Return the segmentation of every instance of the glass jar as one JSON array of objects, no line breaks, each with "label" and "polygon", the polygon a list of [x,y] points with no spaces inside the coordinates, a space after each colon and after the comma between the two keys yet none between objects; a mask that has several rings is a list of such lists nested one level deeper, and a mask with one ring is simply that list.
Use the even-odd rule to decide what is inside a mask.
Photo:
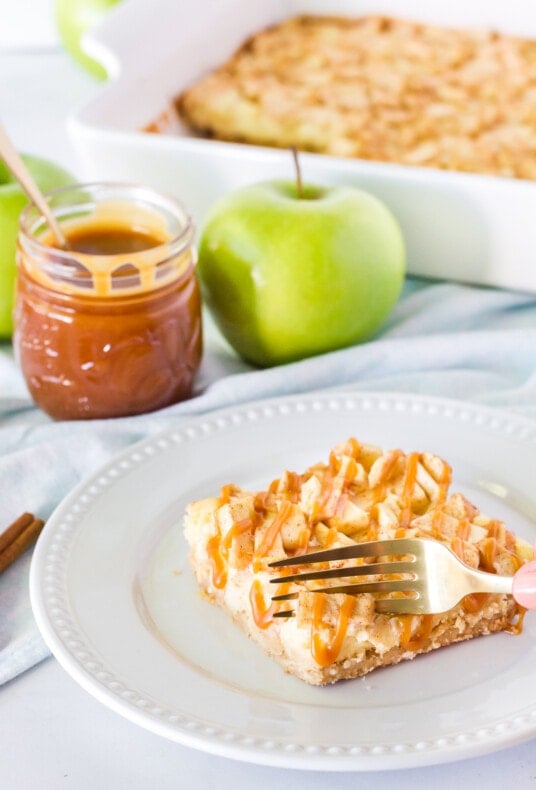
[{"label": "glass jar", "polygon": [[191,396],[195,374],[199,366],[202,351],[201,302],[195,273],[194,228],[191,220],[178,202],[146,187],[104,183],[76,185],[55,191],[46,196],[68,242],[68,249],[59,249],[40,212],[31,204],[21,214],[17,254],[17,286],[14,339],[16,356],[34,402],[55,419],[82,419],[127,416],[156,410]]}]

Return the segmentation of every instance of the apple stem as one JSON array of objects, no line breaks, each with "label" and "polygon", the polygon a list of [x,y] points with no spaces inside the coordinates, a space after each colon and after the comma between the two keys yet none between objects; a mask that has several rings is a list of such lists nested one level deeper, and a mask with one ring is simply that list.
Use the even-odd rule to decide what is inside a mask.
[{"label": "apple stem", "polygon": [[296,174],[296,180],[297,196],[300,200],[303,196],[303,186],[301,174],[301,170],[297,150],[295,146],[291,146],[291,150],[294,161],[295,168]]}]

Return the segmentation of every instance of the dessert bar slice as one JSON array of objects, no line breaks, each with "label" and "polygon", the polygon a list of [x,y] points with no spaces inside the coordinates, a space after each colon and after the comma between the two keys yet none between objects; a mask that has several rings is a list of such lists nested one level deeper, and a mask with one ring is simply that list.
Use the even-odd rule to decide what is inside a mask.
[{"label": "dessert bar slice", "polygon": [[[376,613],[374,595],[365,592],[357,595],[312,593],[307,590],[319,583],[303,581],[273,585],[269,580],[281,574],[269,562],[306,552],[384,538],[419,537],[445,542],[467,565],[490,572],[511,575],[533,555],[530,545],[510,532],[501,521],[485,516],[460,493],[450,494],[451,468],[444,460],[426,451],[407,454],[398,449],[387,451],[351,439],[333,448],[326,463],[317,463],[301,474],[287,470],[264,491],[253,493],[234,485],[225,485],[218,496],[190,503],[185,518],[185,534],[191,549],[190,559],[199,584],[208,599],[222,607],[285,671],[312,684],[324,684],[363,675],[380,666],[389,665],[455,642],[498,631],[519,632],[523,613],[510,595],[471,594],[452,610],[436,615],[393,615]],[[298,597],[290,603],[296,616],[276,617],[278,611],[289,608],[289,602],[271,602],[271,595],[297,591]]]}]

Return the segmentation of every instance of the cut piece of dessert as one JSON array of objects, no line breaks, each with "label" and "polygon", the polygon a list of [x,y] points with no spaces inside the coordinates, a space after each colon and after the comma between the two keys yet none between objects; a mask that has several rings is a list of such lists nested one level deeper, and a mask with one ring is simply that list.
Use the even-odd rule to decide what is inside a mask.
[{"label": "cut piece of dessert", "polygon": [[[523,611],[509,594],[474,594],[465,597],[454,609],[435,615],[393,615],[376,613],[373,594],[311,593],[310,588],[319,582],[298,581],[275,585],[269,582],[280,574],[268,564],[284,557],[378,539],[420,537],[445,542],[468,566],[511,576],[533,555],[531,546],[508,530],[502,522],[484,515],[460,493],[449,494],[451,467],[436,455],[422,451],[406,454],[398,449],[385,452],[353,438],[333,448],[327,463],[317,463],[301,474],[287,471],[264,491],[252,493],[230,484],[223,487],[219,496],[194,502],[187,507],[184,532],[191,549],[190,560],[201,588],[211,601],[220,605],[287,672],[310,683],[319,685],[366,674],[375,668],[397,663],[444,645],[501,630],[520,632]],[[295,617],[277,617],[289,602],[271,602],[273,594],[299,593],[291,604]]]}]

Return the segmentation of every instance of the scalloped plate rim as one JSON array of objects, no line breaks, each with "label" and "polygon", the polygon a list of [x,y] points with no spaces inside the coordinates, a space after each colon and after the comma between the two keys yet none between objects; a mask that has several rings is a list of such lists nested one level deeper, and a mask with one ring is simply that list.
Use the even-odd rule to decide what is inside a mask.
[{"label": "scalloped plate rim", "polygon": [[[293,749],[278,748],[277,744],[257,744],[258,739],[243,737],[243,744],[226,739],[226,732],[200,736],[195,727],[181,724],[181,715],[162,723],[156,716],[121,697],[85,667],[61,638],[58,625],[52,623],[50,608],[43,593],[48,548],[53,537],[60,535],[61,526],[92,488],[99,488],[98,481],[117,471],[121,465],[136,457],[141,464],[153,455],[158,444],[173,442],[175,436],[190,436],[185,441],[193,441],[205,425],[234,425],[233,418],[246,421],[254,414],[271,418],[280,409],[283,414],[313,411],[349,409],[354,412],[370,410],[398,413],[427,410],[429,414],[459,422],[474,422],[501,435],[513,435],[515,431],[502,431],[505,424],[514,425],[524,441],[536,449],[536,422],[516,413],[464,401],[416,394],[366,391],[344,388],[265,399],[239,404],[178,421],[177,426],[132,444],[75,487],[61,502],[49,519],[41,535],[33,555],[30,576],[30,590],[33,612],[43,638],[58,661],[80,686],[106,706],[133,722],[155,733],[184,745],[214,754],[257,764],[302,769],[336,771],[370,771],[417,767],[455,761],[488,753],[530,740],[536,733],[536,700],[524,714],[519,713],[511,728],[501,723],[488,731],[473,732],[469,729],[455,739],[439,738],[416,744],[401,744],[385,749],[382,744],[365,747],[355,745],[309,749],[300,744]],[[114,487],[111,476],[104,487]]]}]

